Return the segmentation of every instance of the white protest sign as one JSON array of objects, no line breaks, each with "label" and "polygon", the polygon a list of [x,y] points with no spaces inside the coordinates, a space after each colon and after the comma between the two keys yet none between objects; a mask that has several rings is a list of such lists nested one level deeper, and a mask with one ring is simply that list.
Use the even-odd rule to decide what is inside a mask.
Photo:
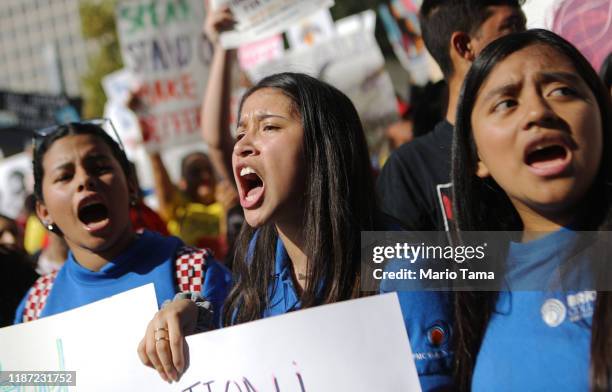
[{"label": "white protest sign", "polygon": [[128,101],[132,93],[138,88],[139,83],[127,67],[106,75],[102,80],[102,86],[107,97],[107,101],[104,108],[104,117],[111,120],[124,146],[129,159],[133,161],[136,148],[142,144],[142,138],[140,128],[138,124],[138,120],[134,113],[127,107]]},{"label": "white protest sign", "polygon": [[329,8],[324,8],[313,14],[304,18],[291,26],[287,31],[287,37],[290,47],[297,48],[304,46],[310,46],[335,34],[336,30]]},{"label": "white protest sign", "polygon": [[[157,308],[153,285],[147,285],[83,307],[28,323],[0,329],[0,370],[24,371],[57,370],[76,371],[77,387],[53,389],[67,391],[201,391],[205,392],[228,391],[301,391],[420,391],[417,373],[396,294],[381,295],[319,307],[189,337],[189,367],[178,383],[170,385],[162,381],[157,372],[142,365],[135,350]],[[20,390],[42,390],[29,386]]]},{"label": "white protest sign", "polygon": [[[159,376],[150,373],[146,367],[141,364],[136,351],[138,343],[144,335],[147,325],[157,310],[157,303],[153,283],[59,314],[26,323],[0,329],[0,370],[13,371],[76,371],[77,386],[63,389],[73,391],[136,391],[142,379],[149,379],[155,385]],[[160,380],[157,390],[162,390],[167,385]],[[23,390],[43,390],[35,387],[28,387]],[[58,388],[48,388],[44,390],[63,390]]]},{"label": "white protest sign", "polygon": [[124,68],[106,75],[103,79],[101,83],[106,96],[108,100],[126,104],[131,92],[133,92],[138,86],[138,82],[128,68]]},{"label": "white protest sign", "polygon": [[375,151],[384,139],[384,127],[398,119],[394,89],[392,82],[384,67],[384,58],[375,38],[372,30],[368,31],[366,24],[369,18],[361,18],[364,22],[362,28],[349,29],[349,33],[336,35],[311,47],[288,51],[283,58],[263,64],[249,72],[250,77],[255,82],[268,75],[280,72],[304,72],[327,82],[342,90],[353,102],[363,123],[371,150]]},{"label": "white protest sign", "polygon": [[[177,392],[234,392],[272,391],[279,392],[398,391],[421,391],[397,296],[393,293],[322,306],[189,337],[190,366],[177,385],[171,389]],[[148,386],[143,384],[143,390],[148,390]]]},{"label": "white protest sign", "polygon": [[234,30],[222,33],[220,37],[221,45],[227,48],[236,48],[246,43],[262,39],[274,34],[281,33],[305,17],[323,8],[328,8],[334,5],[333,0],[311,0],[307,1],[299,0],[214,0],[211,5],[215,9],[222,5],[229,5],[237,24]]},{"label": "white protest sign", "polygon": [[143,138],[148,149],[157,150],[171,145],[188,144],[200,138],[200,108],[207,78],[208,70],[212,55],[212,47],[202,33],[204,12],[202,0],[131,0],[119,2],[116,9],[117,26],[120,39],[122,56],[127,68],[140,80],[143,100],[149,112],[141,118],[147,125],[147,131]]},{"label": "white protest sign", "polygon": [[14,219],[19,213],[23,207],[24,202],[27,195],[31,190],[28,185],[31,181],[32,173],[32,159],[30,155],[26,153],[21,153],[0,160],[0,213]]}]

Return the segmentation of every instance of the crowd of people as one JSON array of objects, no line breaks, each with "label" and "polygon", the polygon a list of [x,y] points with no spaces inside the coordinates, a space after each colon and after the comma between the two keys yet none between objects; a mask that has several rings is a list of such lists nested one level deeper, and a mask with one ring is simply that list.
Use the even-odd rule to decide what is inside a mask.
[{"label": "crowd of people", "polygon": [[[419,14],[425,45],[443,72],[446,87],[435,87],[435,104],[422,103],[405,111],[403,121],[414,122],[414,135],[393,133],[392,142],[396,147],[376,179],[362,126],[354,105],[341,91],[315,78],[299,73],[276,73],[257,82],[244,93],[239,104],[235,138],[229,126],[231,71],[237,53],[219,45],[219,32],[232,28],[235,22],[227,6],[208,13],[204,29],[215,50],[202,109],[202,137],[210,149],[183,158],[179,184],[172,183],[159,153],[150,153],[159,208],[156,212],[143,203],[135,173],[120,143],[97,121],[62,124],[36,134],[33,147],[34,195],[19,222],[0,216],[0,248],[3,283],[1,325],[25,322],[66,311],[153,281],[160,309],[149,324],[136,351],[144,364],[155,369],[164,381],[177,381],[185,370],[184,336],[376,293],[361,290],[360,234],[364,231],[445,231],[458,240],[467,231],[515,231],[524,235],[505,244],[505,273],[543,274],[562,261],[559,256],[573,247],[577,231],[610,231],[612,216],[612,120],[610,56],[598,74],[574,45],[548,30],[527,30],[520,0],[424,0]],[[397,292],[423,391],[458,390],[612,390],[612,293],[603,289],[594,293],[590,311],[552,326],[541,315],[543,304],[552,298],[566,304],[570,290],[510,292],[506,291],[402,291],[385,281],[380,292]],[[435,106],[435,126],[415,120]],[[143,106],[136,90],[130,106],[138,116]],[[19,223],[26,226],[27,252]]]}]

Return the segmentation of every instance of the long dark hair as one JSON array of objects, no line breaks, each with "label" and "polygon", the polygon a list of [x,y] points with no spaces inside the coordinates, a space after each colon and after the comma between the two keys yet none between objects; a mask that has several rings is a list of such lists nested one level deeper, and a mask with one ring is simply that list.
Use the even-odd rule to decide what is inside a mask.
[{"label": "long dark hair", "polygon": [[[256,91],[265,88],[276,88],[291,100],[295,111],[299,114],[304,131],[303,144],[305,168],[305,187],[303,221],[308,280],[300,299],[302,308],[343,300],[358,296],[360,291],[360,230],[374,230],[377,213],[373,183],[367,146],[360,119],[351,101],[338,89],[307,75],[295,73],[281,73],[264,78],[243,96],[239,113],[245,100]],[[269,223],[257,229],[245,225],[239,235],[234,265],[237,282],[226,302],[223,318],[226,325],[259,319],[267,307],[270,284],[273,278],[273,271],[277,233],[273,223]],[[251,245],[256,232],[256,238]]]},{"label": "long dark hair", "polygon": [[[458,231],[523,230],[521,220],[506,194],[492,178],[482,179],[476,176],[478,158],[471,125],[471,116],[479,90],[495,66],[513,53],[533,45],[545,45],[560,53],[572,62],[578,75],[583,79],[595,96],[600,111],[603,134],[603,153],[598,174],[587,196],[595,199],[585,229],[611,230],[612,224],[612,193],[610,187],[612,183],[612,111],[609,94],[591,66],[575,47],[554,33],[544,30],[531,30],[524,32],[512,34],[498,39],[485,48],[473,64],[464,81],[459,102],[453,148],[452,177],[454,188],[453,201]],[[476,358],[488,323],[497,301],[497,292],[459,292],[455,297],[456,334],[455,355],[457,380],[462,390],[469,390]],[[612,292],[600,291],[597,295],[592,327],[590,383],[593,390],[609,390],[612,386]]]}]

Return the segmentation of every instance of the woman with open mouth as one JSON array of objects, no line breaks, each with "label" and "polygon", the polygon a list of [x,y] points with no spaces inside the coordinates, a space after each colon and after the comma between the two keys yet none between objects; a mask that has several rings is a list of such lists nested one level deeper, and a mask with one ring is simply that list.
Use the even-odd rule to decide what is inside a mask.
[{"label": "woman with open mouth", "polygon": [[604,253],[589,252],[595,242],[584,241],[584,231],[609,231],[612,224],[612,112],[609,94],[588,62],[569,42],[549,31],[532,30],[502,37],[490,44],[473,64],[464,82],[458,113],[453,156],[454,207],[460,231],[515,231],[516,242],[504,241],[504,285],[499,292],[460,292],[456,294],[456,317],[457,345],[455,349],[458,383],[462,390],[487,391],[545,390],[564,391],[608,391],[612,389],[612,300],[609,260]]},{"label": "woman with open mouth", "polygon": [[[232,169],[247,224],[239,235],[234,263],[235,285],[223,307],[222,324],[228,326],[361,296],[360,232],[384,229],[385,224],[377,208],[366,140],[358,115],[351,101],[336,88],[304,74],[282,73],[266,77],[244,94],[239,108],[237,137],[232,156]],[[188,324],[188,311],[173,303],[158,313],[147,329],[147,337],[159,322],[183,327],[173,333],[182,335],[194,332],[194,326]],[[427,295],[414,303],[407,321],[408,329],[423,329],[437,317],[436,306]],[[184,356],[181,351],[161,346],[154,355],[175,360]],[[449,379],[431,370],[422,380],[425,384],[429,375],[437,386]],[[171,361],[157,371],[175,371]],[[144,357],[143,362],[152,366],[151,358]],[[427,343],[415,340],[413,348]],[[145,346],[153,346],[153,341],[149,340]]]},{"label": "woman with open mouth", "polygon": [[[33,164],[35,181],[36,213],[46,228],[64,238],[70,250],[67,260],[60,270],[41,277],[24,298],[17,311],[15,322],[24,322],[66,311],[149,283],[154,283],[159,304],[174,297],[179,292],[205,292],[217,313],[231,285],[231,275],[227,269],[215,261],[206,250],[185,247],[177,237],[165,237],[148,230],[139,235],[133,230],[129,216],[130,205],[136,200],[137,184],[133,180],[127,158],[122,148],[103,128],[110,120],[101,120],[65,124],[40,131],[35,135]],[[201,274],[200,280],[181,279],[176,272],[180,269],[188,272]],[[158,333],[157,338],[162,342],[168,339],[167,334]]]}]

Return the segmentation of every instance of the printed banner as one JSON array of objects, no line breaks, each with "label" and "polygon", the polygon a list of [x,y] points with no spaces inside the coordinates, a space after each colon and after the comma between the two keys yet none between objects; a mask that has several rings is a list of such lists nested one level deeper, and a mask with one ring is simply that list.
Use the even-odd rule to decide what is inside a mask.
[{"label": "printed banner", "polygon": [[79,120],[82,102],[81,98],[70,98],[65,96],[59,95],[33,94],[4,91],[0,91],[0,110],[11,114],[17,121],[16,126],[27,129],[33,130],[50,126]]},{"label": "printed banner", "polygon": [[384,67],[385,60],[372,32],[363,27],[361,28],[349,29],[350,33],[336,35],[309,48],[303,48],[286,52],[283,58],[264,64],[250,72],[250,77],[255,82],[268,75],[284,71],[304,72],[327,82],[342,90],[352,101],[357,109],[365,129],[371,151],[377,151],[384,138],[384,127],[396,120],[398,116],[393,85],[390,77]]},{"label": "printed banner", "polygon": [[237,22],[235,30],[222,33],[220,37],[221,44],[227,48],[236,48],[246,43],[262,39],[274,34],[281,33],[305,17],[323,8],[328,8],[334,5],[333,0],[311,0],[307,1],[299,0],[215,0],[211,3],[214,9],[222,5],[228,4]]},{"label": "printed banner", "polygon": [[207,79],[208,70],[212,55],[212,47],[202,33],[204,10],[202,0],[132,0],[120,2],[116,9],[117,24],[124,64],[132,73],[140,78],[144,102],[149,111],[142,119],[147,124],[143,140],[148,150],[159,150],[168,146],[190,143],[200,138],[200,107]]}]

